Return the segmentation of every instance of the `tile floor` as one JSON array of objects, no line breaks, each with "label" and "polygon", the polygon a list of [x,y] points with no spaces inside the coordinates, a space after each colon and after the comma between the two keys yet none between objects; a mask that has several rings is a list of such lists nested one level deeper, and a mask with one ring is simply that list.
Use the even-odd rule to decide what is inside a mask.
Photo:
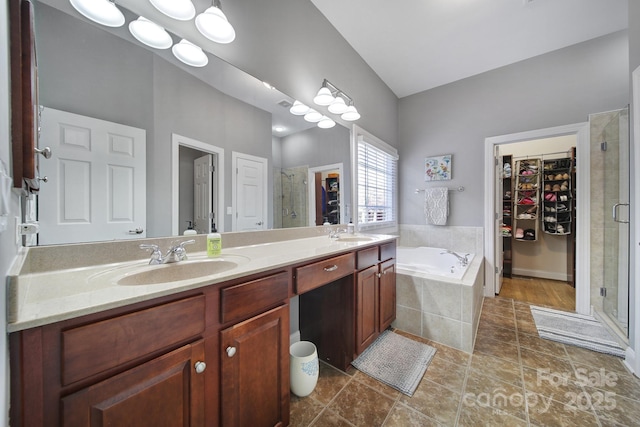
[{"label": "tile floor", "polygon": [[353,369],[345,373],[321,362],[320,377],[314,393],[305,398],[291,397],[291,426],[489,426],[640,426],[640,380],[629,373],[618,358],[540,339],[537,334],[528,304],[505,298],[485,298],[474,353],[470,354],[430,341],[396,331],[414,339],[420,340],[436,348],[437,352],[413,397],[409,397]]}]

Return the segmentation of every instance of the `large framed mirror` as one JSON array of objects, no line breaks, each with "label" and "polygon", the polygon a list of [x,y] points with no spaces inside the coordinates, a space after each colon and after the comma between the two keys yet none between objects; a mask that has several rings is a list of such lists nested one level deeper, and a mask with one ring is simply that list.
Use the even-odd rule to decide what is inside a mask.
[{"label": "large framed mirror", "polygon": [[[66,0],[33,0],[40,83],[39,100],[43,116],[63,112],[110,126],[142,131],[144,135],[144,185],[142,190],[113,191],[115,183],[135,181],[134,173],[122,173],[107,160],[105,183],[112,193],[89,189],[91,167],[70,162],[67,150],[54,150],[52,158],[41,162],[41,168],[47,171],[48,182],[41,185],[39,201],[33,203],[41,223],[40,243],[50,244],[148,237],[162,237],[183,233],[188,226],[196,222],[198,198],[193,189],[196,159],[211,155],[215,171],[210,225],[220,231],[231,231],[232,215],[236,214],[232,178],[238,167],[232,163],[232,153],[263,159],[266,166],[266,207],[263,228],[300,227],[326,222],[345,223],[349,220],[350,193],[349,130],[339,124],[330,129],[322,129],[288,112],[294,99],[207,52],[209,63],[200,69],[180,63],[169,50],[155,50],[140,43],[128,32],[127,25],[117,28],[103,27],[80,16]],[[136,218],[111,235],[91,237],[85,226],[97,209],[115,210],[122,214],[107,218]],[[107,132],[106,144],[115,144],[125,152],[135,152],[135,144],[122,132]],[[136,216],[128,211],[128,201],[144,199],[145,214]],[[61,238],[47,239],[48,227],[73,226]],[[329,206],[326,193],[337,175],[339,198]],[[96,199],[108,200],[108,207],[94,208],[89,202]],[[66,132],[78,143],[80,136],[72,123]],[[139,18],[119,5],[128,23]],[[60,136],[59,120],[54,131],[43,128],[43,134]],[[176,137],[185,141],[176,151],[173,146]],[[318,179],[325,192],[315,190]],[[65,208],[73,212],[69,217],[61,213]],[[50,145],[51,141],[41,139],[40,146]],[[174,182],[176,175],[179,181],[176,194]],[[171,33],[174,43],[180,39]],[[43,220],[48,213],[52,220]]]}]

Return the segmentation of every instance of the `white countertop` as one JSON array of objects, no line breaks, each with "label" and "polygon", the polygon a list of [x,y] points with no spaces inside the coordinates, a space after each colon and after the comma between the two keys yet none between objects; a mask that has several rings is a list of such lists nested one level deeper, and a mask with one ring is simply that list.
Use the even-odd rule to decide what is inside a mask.
[{"label": "white countertop", "polygon": [[[210,285],[293,264],[320,258],[370,245],[393,241],[396,236],[367,234],[372,240],[353,242],[341,242],[326,236],[312,237],[246,246],[224,248],[219,258],[238,261],[237,267],[220,273],[185,280],[147,285],[121,285],[117,283],[125,275],[160,267],[171,268],[164,266],[148,266],[148,260],[141,260],[33,273],[9,275],[7,307],[7,332],[13,332],[73,318]],[[189,262],[207,259],[205,252],[188,252]]]}]

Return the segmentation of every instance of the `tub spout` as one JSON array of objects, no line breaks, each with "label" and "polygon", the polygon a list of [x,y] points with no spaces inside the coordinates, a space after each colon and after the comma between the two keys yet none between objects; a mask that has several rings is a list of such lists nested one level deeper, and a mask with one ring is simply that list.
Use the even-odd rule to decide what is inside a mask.
[{"label": "tub spout", "polygon": [[470,254],[461,255],[453,251],[447,250],[446,251],[441,253],[441,254],[445,254],[446,253],[454,255],[459,261],[462,266],[467,266],[468,262],[468,255]]}]

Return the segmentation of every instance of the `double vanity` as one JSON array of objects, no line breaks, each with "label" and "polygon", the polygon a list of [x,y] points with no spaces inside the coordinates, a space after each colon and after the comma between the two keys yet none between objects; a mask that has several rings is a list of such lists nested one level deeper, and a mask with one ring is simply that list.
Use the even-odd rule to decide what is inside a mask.
[{"label": "double vanity", "polygon": [[[297,229],[223,234],[223,254],[217,258],[206,258],[205,236],[193,236],[197,242],[186,247],[189,259],[172,264],[148,265],[148,254],[138,248],[140,242],[113,242],[24,249],[10,273],[8,307],[11,360],[11,426],[76,426],[87,425],[186,426],[289,425],[289,345],[291,332],[316,344],[320,358],[343,370],[395,319],[395,236],[378,235],[339,235],[329,238],[320,227]],[[167,249],[176,239],[148,239],[144,241]],[[290,319],[290,305],[295,316]]]}]

